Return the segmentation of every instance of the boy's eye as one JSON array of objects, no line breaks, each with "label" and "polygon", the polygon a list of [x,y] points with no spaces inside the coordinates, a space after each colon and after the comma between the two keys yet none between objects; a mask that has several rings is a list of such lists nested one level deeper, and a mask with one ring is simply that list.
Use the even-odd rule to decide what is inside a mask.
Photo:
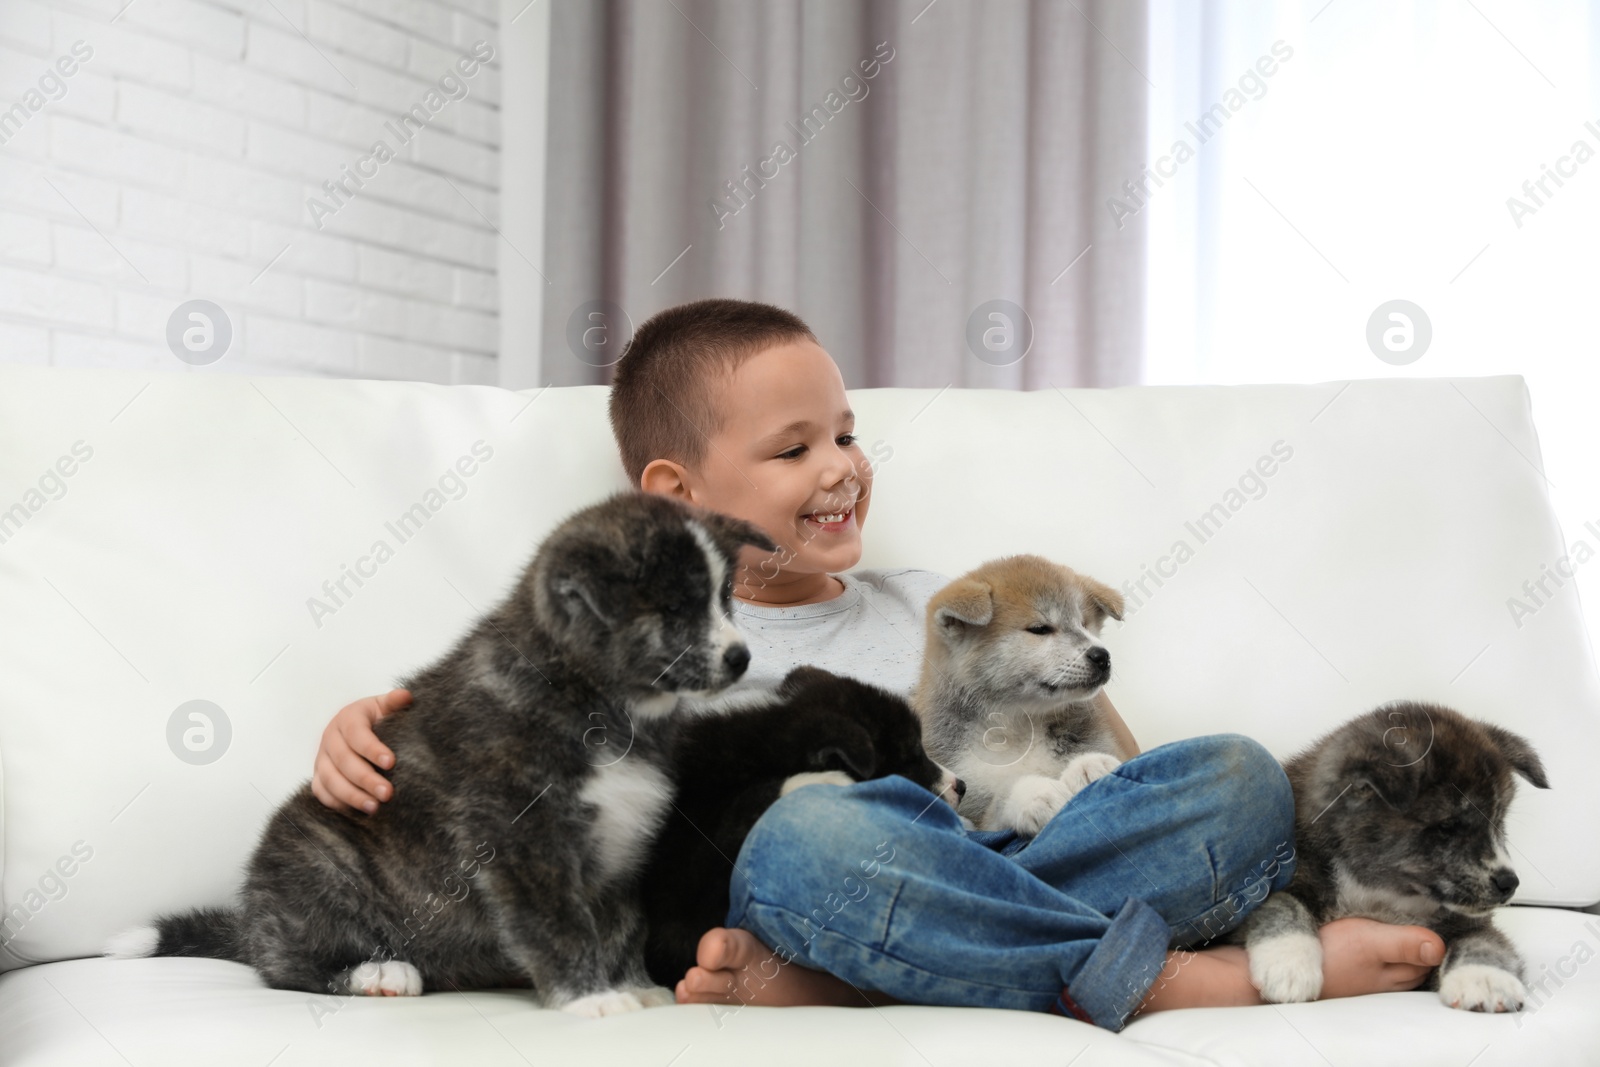
[{"label": "boy's eye", "polygon": [[[805,451],[806,446],[800,445],[784,453],[779,454],[778,458],[787,459],[796,458]],[[858,437],[852,433],[842,434],[838,440],[842,447],[849,447],[857,443]]]},{"label": "boy's eye", "polygon": [[1026,628],[1027,632],[1040,635],[1049,634],[1054,632],[1054,627],[1047,624],[1037,624]]}]

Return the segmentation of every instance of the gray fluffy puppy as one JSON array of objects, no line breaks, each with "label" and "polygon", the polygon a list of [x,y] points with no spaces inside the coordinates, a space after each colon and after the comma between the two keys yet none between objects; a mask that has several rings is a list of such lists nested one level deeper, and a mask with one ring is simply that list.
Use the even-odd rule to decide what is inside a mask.
[{"label": "gray fluffy puppy", "polygon": [[427,990],[531,985],[545,1005],[592,1017],[673,1002],[672,992],[649,982],[642,960],[643,930],[636,885],[640,866],[672,800],[668,756],[673,712],[705,710],[707,697],[742,676],[750,653],[728,617],[741,546],[777,550],[759,527],[642,491],[625,492],[575,513],[544,540],[508,597],[439,660],[401,682],[414,696],[412,707],[379,723],[376,732],[395,753],[394,798],[371,817],[349,817],[325,808],[304,785],[274,813],[249,864],[239,906],[168,916],[112,939],[107,955],[202,955],[250,964],[271,987],[337,994],[416,995]]},{"label": "gray fluffy puppy", "polygon": [[1295,794],[1297,867],[1288,889],[1271,895],[1227,940],[1246,943],[1252,979],[1267,1002],[1316,1000],[1323,981],[1318,926],[1349,915],[1429,927],[1446,942],[1446,956],[1424,985],[1452,1008],[1493,1012],[1520,1010],[1526,995],[1521,954],[1491,920],[1495,909],[1508,902],[1519,883],[1506,849],[1505,816],[1515,790],[1514,773],[1541,789],[1549,787],[1542,763],[1526,739],[1497,725],[1476,721],[1441,705],[1401,701],[1367,712],[1326,735],[1284,764]]}]

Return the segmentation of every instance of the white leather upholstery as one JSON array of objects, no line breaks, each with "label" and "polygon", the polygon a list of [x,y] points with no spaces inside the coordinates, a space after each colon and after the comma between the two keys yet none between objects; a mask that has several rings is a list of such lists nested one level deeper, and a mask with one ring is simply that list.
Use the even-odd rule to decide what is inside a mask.
[{"label": "white leather upholstery", "polygon": [[[514,393],[493,388],[0,367],[0,760],[4,773],[0,898],[13,919],[0,968],[93,955],[108,934],[167,909],[229,900],[263,819],[309,772],[322,727],[337,708],[438,655],[472,618],[502,596],[544,532],[572,510],[624,485],[597,387]],[[1228,387],[1155,387],[1098,391],[858,390],[850,394],[864,446],[880,462],[862,566],[913,565],[954,575],[996,554],[1038,551],[1118,586],[1159,565],[1170,576],[1107,637],[1117,671],[1109,692],[1145,747],[1200,732],[1243,731],[1284,755],[1353,714],[1397,696],[1436,700],[1524,732],[1543,755],[1554,789],[1523,788],[1509,818],[1522,903],[1583,906],[1600,900],[1600,687],[1573,589],[1516,622],[1506,603],[1564,551],[1544,490],[1527,394],[1519,377]],[[1524,1025],[1448,1012],[1422,994],[1296,1007],[1152,1016],[1115,1038],[1061,1019],[941,1010],[750,1012],[718,1029],[702,1009],[660,1009],[583,1028],[508,993],[349,1005],[314,1029],[302,996],[263,990],[247,970],[214,962],[74,960],[0,977],[0,1064],[95,1062],[110,1041],[135,1062],[265,1062],[287,1042],[283,1065],[382,1050],[385,1062],[507,1058],[508,1043],[529,1050],[612,1048],[623,1062],[695,1048],[683,1061],[812,1061],[823,1046],[916,1063],[898,1029],[938,1064],[1044,1050],[1065,1063],[1087,1038],[1124,1063],[1292,1063],[1294,1027],[1340,1051],[1333,1062],[1376,1062],[1373,1041],[1482,1035],[1490,1053],[1600,1046],[1596,976],[1588,965]],[[168,744],[169,720],[192,699],[218,704],[232,729],[225,754],[207,765],[182,761]],[[1553,963],[1581,937],[1600,947],[1577,913],[1512,908],[1506,928]],[[382,540],[393,552],[336,600],[323,590]],[[425,520],[403,542],[389,526],[416,504]],[[1188,524],[1217,504],[1216,528],[1203,540]],[[1193,555],[1160,564],[1181,538]]]}]

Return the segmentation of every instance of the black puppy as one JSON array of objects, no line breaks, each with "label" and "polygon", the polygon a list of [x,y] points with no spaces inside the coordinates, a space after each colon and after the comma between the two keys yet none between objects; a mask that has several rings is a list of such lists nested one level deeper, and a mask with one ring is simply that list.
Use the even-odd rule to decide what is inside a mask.
[{"label": "black puppy", "polygon": [[681,721],[671,764],[678,796],[643,871],[640,888],[647,928],[645,964],[653,980],[670,989],[695,962],[697,942],[707,930],[723,925],[729,905],[729,884],[733,864],[747,835],[763,812],[787,790],[814,781],[860,781],[898,774],[955,802],[955,777],[930,760],[922,748],[920,723],[907,702],[890,691],[806,665],[789,671],[776,691],[775,704]]}]

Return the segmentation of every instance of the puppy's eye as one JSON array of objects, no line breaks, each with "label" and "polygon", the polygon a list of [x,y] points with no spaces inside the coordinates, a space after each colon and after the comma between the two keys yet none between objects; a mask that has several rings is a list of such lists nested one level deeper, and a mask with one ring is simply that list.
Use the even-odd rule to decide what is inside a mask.
[{"label": "puppy's eye", "polygon": [[1461,815],[1454,815],[1432,825],[1435,831],[1445,834],[1455,833],[1465,828],[1467,822]]},{"label": "puppy's eye", "polygon": [[1055,628],[1047,624],[1037,624],[1026,628],[1029,633],[1044,635],[1056,632]]}]

